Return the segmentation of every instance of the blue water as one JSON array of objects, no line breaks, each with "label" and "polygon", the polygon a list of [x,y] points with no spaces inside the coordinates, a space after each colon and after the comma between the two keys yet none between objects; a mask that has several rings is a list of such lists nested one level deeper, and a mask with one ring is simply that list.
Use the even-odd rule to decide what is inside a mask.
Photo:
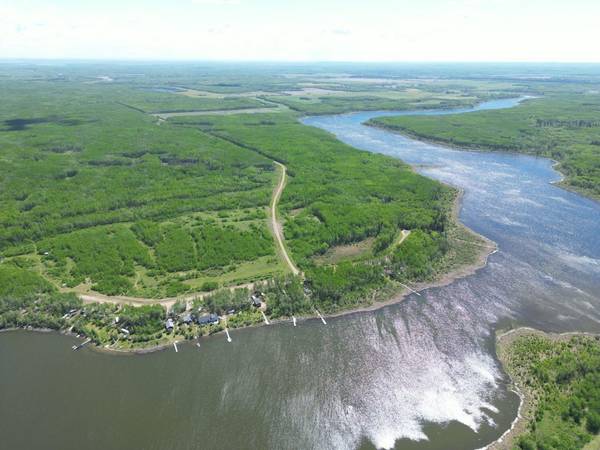
[{"label": "blue water", "polygon": [[365,112],[343,115],[305,118],[305,124],[319,127],[333,133],[341,140],[355,147],[392,156],[417,166],[419,172],[464,190],[463,206],[460,212],[460,220],[471,228],[498,243],[500,251],[489,258],[489,267],[472,277],[441,290],[432,290],[428,298],[443,297],[446,302],[459,289],[468,289],[468,297],[473,296],[478,304],[484,304],[493,321],[507,316],[526,324],[553,330],[579,330],[600,331],[600,203],[552,185],[562,177],[553,169],[551,160],[515,154],[462,151],[422,142],[363,124],[367,119],[387,115],[431,115],[513,107],[522,99],[507,99],[483,103],[474,108],[449,111]]}]

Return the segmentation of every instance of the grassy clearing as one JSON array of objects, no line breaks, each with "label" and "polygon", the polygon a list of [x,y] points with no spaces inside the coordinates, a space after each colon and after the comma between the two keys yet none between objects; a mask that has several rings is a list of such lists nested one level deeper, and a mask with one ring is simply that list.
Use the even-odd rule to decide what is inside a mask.
[{"label": "grassy clearing", "polygon": [[374,238],[368,238],[352,244],[334,246],[328,249],[324,254],[313,257],[315,264],[320,265],[336,264],[345,260],[352,261],[367,257],[372,256],[372,250]]}]

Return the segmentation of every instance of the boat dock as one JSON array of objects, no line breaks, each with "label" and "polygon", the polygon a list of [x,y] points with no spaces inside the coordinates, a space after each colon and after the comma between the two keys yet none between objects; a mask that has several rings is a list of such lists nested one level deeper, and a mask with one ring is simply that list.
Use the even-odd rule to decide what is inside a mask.
[{"label": "boat dock", "polygon": [[75,351],[83,347],[92,341],[89,338],[82,343],[77,345],[73,345],[72,348],[73,351]]},{"label": "boat dock", "polygon": [[326,321],[319,311],[315,308],[315,311],[323,323],[324,324],[326,325],[327,323]]},{"label": "boat dock", "polygon": [[407,289],[413,293],[419,296],[421,296],[422,295],[418,292],[414,290],[408,286],[404,284],[399,282],[399,284]]},{"label": "boat dock", "polygon": [[265,314],[264,311],[261,311],[261,313],[263,317],[264,321],[266,325],[269,325],[270,323],[268,320],[268,319]]}]

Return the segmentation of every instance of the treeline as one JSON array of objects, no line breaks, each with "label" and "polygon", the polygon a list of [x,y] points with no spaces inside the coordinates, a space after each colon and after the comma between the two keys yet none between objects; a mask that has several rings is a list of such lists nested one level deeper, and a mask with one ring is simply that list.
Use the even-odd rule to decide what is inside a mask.
[{"label": "treeline", "polygon": [[48,266],[50,274],[60,279],[69,287],[77,286],[89,278],[93,284],[93,288],[99,292],[110,295],[126,294],[132,285],[129,279],[135,272],[134,264],[138,264],[148,267],[152,267],[153,263],[151,256],[146,248],[138,241],[133,233],[125,225],[118,225],[107,228],[93,228],[55,237],[41,242],[38,246],[38,251]]},{"label": "treeline", "polygon": [[600,120],[586,120],[582,119],[570,120],[551,119],[543,118],[545,119],[536,118],[536,126],[541,127],[558,127],[581,128],[585,128],[600,127]]},{"label": "treeline", "polygon": [[423,281],[429,279],[434,273],[434,269],[437,261],[448,251],[449,245],[446,237],[442,234],[436,231],[426,232],[422,230],[414,230],[393,252],[388,260],[391,268],[393,277],[400,280],[406,280]]},{"label": "treeline", "polygon": [[81,300],[73,294],[61,294],[43,278],[36,273],[9,263],[0,263],[0,329],[31,326],[35,328],[60,329],[64,328],[69,322],[63,316],[73,309],[81,306]]},{"label": "treeline", "polygon": [[260,227],[252,223],[248,231],[241,231],[231,226],[223,227],[212,225],[207,225],[193,230],[193,235],[200,258],[198,264],[200,270],[212,267],[221,267],[235,262],[252,260],[262,256],[274,254],[273,238],[269,233],[265,226]]},{"label": "treeline", "polygon": [[311,304],[304,290],[302,279],[299,277],[289,275],[285,276],[280,276],[268,281],[263,288],[268,309],[268,313],[273,317],[290,317],[294,315],[311,312]]},{"label": "treeline", "polygon": [[206,296],[202,299],[194,302],[194,307],[201,307],[212,313],[222,315],[232,310],[237,312],[246,309],[250,308],[250,291],[244,288],[234,289],[235,290],[225,289],[219,290],[212,294]]},{"label": "treeline", "polygon": [[157,265],[161,269],[169,272],[184,271],[195,269],[201,270],[217,267],[223,267],[236,262],[253,260],[259,257],[274,254],[273,241],[265,226],[260,226],[252,222],[245,231],[232,225],[222,226],[210,223],[203,223],[188,229],[177,225],[166,225],[162,226],[153,222],[143,221],[134,224],[132,229],[139,239],[151,247],[155,248]]}]

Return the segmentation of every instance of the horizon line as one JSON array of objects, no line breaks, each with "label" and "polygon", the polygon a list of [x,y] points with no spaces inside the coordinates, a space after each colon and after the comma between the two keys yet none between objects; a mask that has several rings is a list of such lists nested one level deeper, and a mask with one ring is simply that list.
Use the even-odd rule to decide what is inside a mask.
[{"label": "horizon line", "polygon": [[92,57],[88,58],[78,57],[0,57],[0,63],[10,62],[14,63],[43,61],[44,62],[75,62],[84,63],[103,62],[124,63],[128,62],[137,63],[246,63],[269,64],[382,64],[494,64],[530,64],[534,65],[553,64],[558,64],[600,65],[600,60],[594,61],[546,60],[542,61],[530,60],[392,60],[375,60],[371,61],[361,60],[294,60],[272,59],[233,59],[171,58],[158,59],[146,58],[112,58]]}]

